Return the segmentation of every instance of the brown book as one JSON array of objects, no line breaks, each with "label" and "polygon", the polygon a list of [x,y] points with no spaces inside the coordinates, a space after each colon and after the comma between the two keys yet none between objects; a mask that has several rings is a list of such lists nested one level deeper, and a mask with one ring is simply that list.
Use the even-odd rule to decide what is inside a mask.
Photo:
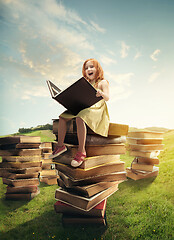
[{"label": "brown book", "polygon": [[69,214],[75,216],[79,215],[84,216],[100,217],[104,218],[105,213],[106,209],[106,207],[107,199],[104,199],[104,200],[95,206],[95,207],[88,211],[85,211],[82,209],[75,208],[68,204],[64,203],[60,201],[58,201],[54,204],[54,208],[56,213],[60,213]]},{"label": "brown book", "polygon": [[[99,155],[101,156],[97,156],[89,157],[85,158],[85,160],[79,168],[86,169],[97,166],[102,165],[107,163],[116,162],[120,160],[120,155]],[[73,156],[70,155],[69,152],[66,152],[62,154],[54,159],[52,160],[57,163],[62,163],[67,165],[71,165],[71,161],[73,160]]]},{"label": "brown book", "polygon": [[37,173],[23,174],[9,173],[6,177],[6,178],[11,179],[25,179],[34,178],[38,178],[39,174],[38,171]]},{"label": "brown book", "polygon": [[128,133],[128,137],[135,138],[149,138],[147,139],[152,138],[156,138],[160,139],[158,138],[163,138],[163,134],[162,132],[146,131],[135,131],[133,132],[134,131]]},{"label": "brown book", "polygon": [[58,177],[57,175],[51,176],[52,175],[48,176],[40,176],[40,182],[43,182],[47,184],[48,185],[57,185],[57,181]]},{"label": "brown book", "polygon": [[24,179],[19,179],[15,180],[4,178],[3,179],[3,184],[4,184],[16,187],[29,186],[34,185],[38,186],[39,184],[39,180],[38,178]]},{"label": "brown book", "polygon": [[156,165],[154,164],[159,164],[159,160],[156,156],[156,158],[152,158],[138,157],[138,163],[147,164]]},{"label": "brown book", "polygon": [[37,167],[41,167],[42,164],[40,160],[40,162],[23,162],[25,163],[17,162],[10,162],[2,161],[4,162],[0,163],[0,168],[12,168],[19,169],[26,168]]},{"label": "brown book", "polygon": [[120,172],[124,171],[124,162],[120,161],[113,163],[111,163],[95,167],[88,169],[73,168],[73,167],[65,165],[66,164],[57,163],[56,165],[56,169],[62,172],[66,173],[66,175],[67,175],[74,179],[78,179],[78,180],[94,176],[99,175],[116,172]]},{"label": "brown book", "polygon": [[34,192],[33,193],[38,191],[38,186],[32,185],[31,186],[17,187],[15,187],[7,186],[7,193],[30,193]]},{"label": "brown book", "polygon": [[[125,136],[109,137],[105,137],[98,135],[88,135],[90,134],[86,135],[86,142],[85,144],[86,146],[91,145],[99,145],[112,144],[116,144],[125,143],[126,142],[126,138]],[[64,138],[64,143],[68,144],[77,145],[78,145],[78,140],[77,133],[66,133],[65,140]],[[56,135],[56,136],[58,140],[58,132]]]},{"label": "brown book", "polygon": [[141,171],[133,170],[132,172],[132,169],[128,167],[129,168],[126,168],[127,173],[127,177],[128,177],[134,180],[138,180],[146,178],[155,177],[157,176],[159,172],[159,168],[158,167],[154,167],[153,171],[151,172],[144,172],[144,173]]},{"label": "brown book", "polygon": [[[111,123],[109,124],[108,137],[127,136],[129,127],[128,125],[114,123]],[[70,121],[68,125],[67,123],[67,133],[77,133],[77,130],[75,121],[74,119]],[[56,134],[58,133],[58,119],[54,119],[53,122],[53,133]],[[96,135],[96,133],[94,133],[88,126],[87,129],[87,135],[95,134]]]},{"label": "brown book", "polygon": [[6,199],[9,200],[30,200],[37,196],[40,192],[39,188],[37,192],[25,193],[6,193]]},{"label": "brown book", "polygon": [[64,185],[68,188],[70,188],[74,186],[79,186],[88,185],[100,182],[104,182],[117,181],[117,183],[119,183],[126,180],[126,171],[121,172],[117,172],[106,174],[95,176],[89,178],[85,178],[80,180],[76,180],[67,176],[67,175],[59,171],[59,173],[58,174],[63,181]]},{"label": "brown book", "polygon": [[153,151],[130,151],[130,156],[140,157],[149,158],[156,158],[160,153],[160,151],[158,150],[154,151],[156,150],[151,150]]},{"label": "brown book", "polygon": [[2,169],[2,172],[14,173],[19,174],[29,174],[39,172],[41,171],[41,167],[33,167],[29,168],[23,168],[19,169],[11,168],[0,168],[1,171]]},{"label": "brown book", "polygon": [[51,170],[52,168],[51,169],[51,164],[49,163],[42,163],[42,170]]},{"label": "brown book", "polygon": [[41,160],[41,156],[39,155],[33,155],[31,156],[2,156],[2,161],[5,162],[17,162],[15,163],[19,162],[17,163],[33,162],[40,162]]},{"label": "brown book", "polygon": [[13,144],[22,143],[39,143],[41,142],[41,138],[38,136],[33,136],[17,135],[19,136],[4,137],[0,138],[0,144],[11,144],[15,143]]},{"label": "brown book", "polygon": [[153,171],[153,165],[138,163],[132,163],[131,167],[132,167],[133,170],[139,170],[151,172]]},{"label": "brown book", "polygon": [[67,188],[64,183],[62,179],[60,177],[58,180],[58,185],[62,188],[71,193],[71,192],[78,195],[86,197],[90,197],[110,187],[116,184],[118,185],[118,181],[114,182],[99,182],[94,184],[82,186],[74,186],[70,188]]},{"label": "brown book", "polygon": [[56,169],[53,169],[49,170],[43,170],[40,172],[40,176],[44,176],[55,175],[56,177],[57,173],[57,170]]},{"label": "brown book", "polygon": [[84,197],[73,194],[66,191],[60,188],[58,189],[56,189],[55,196],[56,199],[68,204],[76,208],[83,209],[84,211],[88,211],[90,210],[105,199],[106,198],[107,198],[119,189],[117,184],[89,198]]},{"label": "brown book", "polygon": [[[104,155],[116,155],[125,154],[126,151],[125,144],[108,144],[106,145],[96,145],[86,146],[86,153],[87,157],[99,156]],[[69,160],[67,162],[71,161],[70,160],[70,157],[74,157],[76,153],[78,150],[78,146],[76,145],[72,145],[66,144],[67,150],[66,152],[62,154],[62,158],[68,155],[69,156]],[[54,157],[53,161],[56,162],[60,160],[61,159],[60,156],[55,158]]]},{"label": "brown book", "polygon": [[0,155],[3,156],[30,156],[37,155],[41,155],[41,149],[14,149],[10,150],[0,150]]},{"label": "brown book", "polygon": [[40,146],[41,149],[47,148],[50,149],[51,148],[52,150],[52,142],[42,142]]},{"label": "brown book", "polygon": [[163,138],[135,138],[127,137],[127,142],[130,144],[146,144],[144,145],[153,144],[162,144]]},{"label": "brown book", "polygon": [[129,148],[128,146],[129,149],[135,151],[133,150],[138,151],[148,151],[159,150],[163,150],[163,148],[164,144],[150,144],[146,145],[142,144],[129,144]]},{"label": "brown book", "polygon": [[106,218],[100,217],[91,217],[83,216],[85,217],[79,216],[75,216],[67,215],[63,214],[62,219],[62,224],[65,225],[72,225],[76,224],[85,225],[93,225],[97,226],[95,225],[105,226],[107,225]]}]

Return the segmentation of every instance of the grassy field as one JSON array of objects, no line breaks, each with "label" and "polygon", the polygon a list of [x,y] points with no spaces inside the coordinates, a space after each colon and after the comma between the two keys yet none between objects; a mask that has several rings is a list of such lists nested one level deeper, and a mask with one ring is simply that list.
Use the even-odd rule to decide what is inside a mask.
[{"label": "grassy field", "polygon": [[[127,240],[146,239],[146,240],[155,239],[165,240],[170,239],[174,239],[174,131],[169,131],[164,134],[164,139],[165,149],[160,155],[160,162],[159,166],[160,172],[157,178],[152,178],[136,181],[130,179],[119,185],[119,191],[108,198],[106,211],[107,221],[107,228],[93,226],[89,227],[82,227],[78,226],[72,227],[63,227],[61,223],[61,215],[55,213],[54,208],[55,199],[54,196],[57,186],[48,186],[44,184],[40,184],[40,194],[31,201],[5,201],[6,186],[2,184],[2,179],[0,179],[0,239],[3,240],[38,239],[83,240],[105,239],[109,240],[116,239],[122,240],[123,239]],[[29,135],[40,135],[43,141],[51,141],[55,137],[48,131],[38,131]],[[127,168],[133,159],[127,154],[121,157]]]}]

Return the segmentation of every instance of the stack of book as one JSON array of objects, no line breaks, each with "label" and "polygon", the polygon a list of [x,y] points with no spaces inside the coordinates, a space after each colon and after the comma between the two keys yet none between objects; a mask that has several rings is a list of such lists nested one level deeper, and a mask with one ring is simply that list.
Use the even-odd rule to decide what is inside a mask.
[{"label": "stack of book", "polygon": [[0,156],[2,156],[2,161],[0,164],[0,175],[3,179],[3,183],[7,185],[6,199],[23,200],[30,200],[40,193],[38,186],[39,184],[39,173],[41,170],[41,156],[40,141],[41,143],[40,137],[20,136],[13,136],[11,137],[6,137],[0,138]]},{"label": "stack of book", "polygon": [[40,182],[43,182],[49,185],[52,185],[57,184],[57,170],[55,169],[55,165],[49,157],[49,156],[52,152],[52,142],[42,142],[40,146],[41,150],[42,160],[42,169],[40,173]]},{"label": "stack of book", "polygon": [[131,178],[135,180],[157,176],[159,172],[159,167],[153,166],[159,164],[159,161],[158,156],[163,149],[163,145],[162,143],[163,137],[163,133],[159,132],[145,131],[138,131],[134,132],[129,132],[127,137],[128,147],[130,151],[130,155],[135,157],[131,165],[131,167],[126,168],[127,172],[127,177]]},{"label": "stack of book", "polygon": [[[60,186],[55,193],[55,197],[57,201],[54,206],[57,213],[62,213],[62,220],[63,224],[78,224],[94,224],[92,223],[106,225],[106,214],[105,216],[106,202],[107,198],[118,190],[118,184],[126,180],[126,173],[123,161],[120,160],[120,155],[126,152],[125,146],[126,136],[128,132],[128,125],[123,125],[110,123],[109,133],[108,138],[97,135],[88,128],[87,129],[86,149],[87,157],[81,166],[77,168],[70,167],[70,164],[77,150],[78,139],[77,138],[76,129],[73,119],[69,124],[65,140],[68,151],[53,159],[59,174],[58,185]],[[53,132],[57,134],[57,130],[55,126],[55,122],[53,122]]]}]

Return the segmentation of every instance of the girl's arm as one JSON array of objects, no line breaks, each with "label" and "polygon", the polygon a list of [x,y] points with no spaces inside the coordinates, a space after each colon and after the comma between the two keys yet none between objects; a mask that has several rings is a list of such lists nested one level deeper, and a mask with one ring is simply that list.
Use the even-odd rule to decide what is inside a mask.
[{"label": "girl's arm", "polygon": [[98,97],[102,96],[105,101],[108,101],[109,99],[109,83],[105,80],[101,80],[103,81],[99,82],[97,91],[96,96]]}]

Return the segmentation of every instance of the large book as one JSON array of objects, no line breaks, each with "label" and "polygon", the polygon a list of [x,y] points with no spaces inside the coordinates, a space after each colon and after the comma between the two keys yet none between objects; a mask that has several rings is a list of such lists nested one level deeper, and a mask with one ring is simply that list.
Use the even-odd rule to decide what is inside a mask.
[{"label": "large book", "polygon": [[[120,160],[120,155],[99,155],[101,156],[86,157],[83,163],[79,167],[79,168],[86,169],[93,167],[94,167],[108,163],[115,162]],[[62,163],[67,165],[71,165],[71,161],[73,160],[73,156],[67,152],[64,153],[52,160],[57,163]]]},{"label": "large book", "polygon": [[0,138],[0,144],[10,144],[25,143],[39,143],[41,142],[41,138],[38,136],[30,136],[20,135],[18,136],[4,137]]},{"label": "large book", "polygon": [[34,162],[40,162],[41,160],[41,155],[34,155],[30,156],[2,156],[2,161],[5,162],[14,162],[19,163]]},{"label": "large book", "polygon": [[48,185],[57,185],[57,181],[58,177],[57,175],[49,175],[47,176],[40,176],[40,182],[42,182]]},{"label": "large book", "polygon": [[74,186],[70,188],[67,188],[64,183],[62,179],[60,177],[58,180],[58,184],[61,188],[66,190],[67,191],[71,193],[71,192],[78,195],[86,197],[90,197],[110,187],[116,184],[118,185],[119,183],[118,181],[112,182],[100,182],[93,184],[81,186]]},{"label": "large book", "polygon": [[33,167],[29,168],[19,168],[21,169],[13,168],[0,168],[0,172],[5,173],[5,172],[9,173],[24,174],[29,174],[39,172],[41,171],[41,167]]},{"label": "large book", "polygon": [[159,160],[156,156],[156,158],[151,158],[141,157],[136,158],[138,159],[138,163],[147,164],[156,165],[154,164],[159,164]]},{"label": "large book", "polygon": [[163,148],[164,144],[146,144],[148,145],[142,144],[129,144],[129,146],[128,146],[130,150],[141,151],[146,151],[159,150],[163,150]]},{"label": "large book", "polygon": [[10,149],[8,150],[0,150],[0,156],[28,156],[37,155],[41,155],[41,149]]},{"label": "large book", "polygon": [[130,156],[140,157],[149,158],[156,158],[160,153],[160,151],[158,150],[154,151],[156,150],[148,151],[135,151],[131,150],[130,152]]},{"label": "large book", "polygon": [[41,167],[42,164],[40,160],[40,162],[23,162],[25,163],[17,162],[7,162],[3,160],[0,164],[0,168],[10,168],[21,169],[26,168],[37,167]]},{"label": "large book", "polygon": [[[108,133],[108,137],[106,138],[122,136],[127,136],[129,127],[128,125],[115,123],[110,123],[109,126]],[[75,119],[73,119],[67,123],[67,134],[72,134],[77,133],[77,131]],[[58,119],[53,119],[53,132],[56,136],[58,133]],[[88,135],[95,135],[100,138],[101,137],[94,132],[87,126],[87,137],[88,139]]]},{"label": "large book", "polygon": [[6,175],[2,177],[7,177],[5,178],[12,179],[27,179],[34,178],[38,178],[39,174],[38,171],[37,173],[23,174],[10,173],[6,173]]},{"label": "large book", "polygon": [[76,208],[83,209],[84,211],[88,211],[90,210],[105,199],[106,198],[107,198],[117,191],[118,189],[118,185],[116,184],[97,194],[89,198],[76,195],[68,192],[60,188],[58,189],[56,189],[55,196],[56,200],[66,203]]},{"label": "large book", "polygon": [[5,196],[6,194],[6,199],[9,200],[30,200],[37,196],[40,192],[39,188],[37,191],[38,192],[24,193],[6,193]]},{"label": "large book", "polygon": [[0,150],[20,149],[38,149],[40,147],[40,143],[19,143],[17,144],[0,144]]},{"label": "large book", "polygon": [[156,138],[160,139],[158,138],[163,138],[163,134],[162,132],[146,131],[133,131],[128,133],[128,137],[133,138],[149,138],[147,139],[152,138]]},{"label": "large book", "polygon": [[127,137],[127,142],[130,144],[146,144],[144,145],[153,144],[162,144],[163,138],[135,138]]},{"label": "large book", "polygon": [[38,186],[32,185],[28,186],[18,187],[15,187],[7,186],[7,193],[34,193],[38,191]]},{"label": "large book", "polygon": [[122,161],[118,161],[118,162],[106,164],[100,166],[87,169],[74,168],[70,166],[64,165],[66,164],[57,163],[56,165],[56,169],[64,173],[74,179],[80,180],[81,179],[87,178],[99,175],[112,173],[115,172],[120,172],[124,171],[124,162]]},{"label": "large book", "polygon": [[54,99],[62,105],[68,110],[75,115],[77,115],[80,111],[93,105],[104,98],[100,97],[96,97],[96,93],[97,93],[96,89],[83,77],[78,80],[62,91],[54,84],[51,81],[47,80],[47,82],[52,98]]},{"label": "large book", "polygon": [[139,163],[135,163],[133,162],[131,166],[133,170],[140,170],[150,172],[154,171],[153,170],[153,165]]},{"label": "large book", "polygon": [[153,169],[153,171],[152,172],[148,172],[144,171],[146,172],[135,170],[133,170],[129,167],[126,168],[127,173],[127,177],[128,177],[134,180],[138,180],[146,178],[155,177],[157,176],[159,172],[159,168],[154,166]]},{"label": "large book", "polygon": [[28,186],[34,185],[38,186],[39,184],[39,180],[38,178],[24,179],[19,179],[15,180],[4,178],[3,179],[3,184],[5,184],[11,186],[17,187]]},{"label": "large book", "polygon": [[94,217],[80,216],[76,215],[78,216],[73,216],[69,214],[70,215],[64,214],[62,216],[62,222],[63,226],[67,226],[76,224],[81,225],[89,225],[93,226],[94,225],[105,226],[107,225],[106,218],[107,217]]},{"label": "large book", "polygon": [[54,208],[56,213],[61,213],[74,215],[89,216],[96,217],[100,217],[104,218],[106,207],[107,199],[104,199],[104,200],[95,206],[95,207],[88,211],[84,211],[80,209],[72,207],[71,205],[64,203],[60,201],[56,201],[55,205],[54,203]]},{"label": "large book", "polygon": [[[125,144],[108,144],[106,145],[92,145],[86,146],[86,153],[87,157],[99,156],[104,155],[116,155],[125,154],[126,151]],[[78,151],[78,147],[79,146],[75,145],[66,144],[67,149],[69,149],[61,156],[67,156],[67,154],[72,157],[74,157],[77,151]],[[58,162],[55,160],[60,159],[60,157],[57,157],[53,159],[54,162]]]},{"label": "large book", "polygon": [[107,174],[100,175],[94,176],[91,177],[78,180],[72,178],[66,175],[66,174],[59,171],[59,173],[58,173],[60,177],[63,181],[64,185],[68,188],[70,188],[74,186],[81,186],[93,184],[100,182],[106,182],[115,181],[119,181],[116,183],[120,183],[121,181],[125,181],[127,179],[126,176],[126,171],[119,172],[115,172]]}]

